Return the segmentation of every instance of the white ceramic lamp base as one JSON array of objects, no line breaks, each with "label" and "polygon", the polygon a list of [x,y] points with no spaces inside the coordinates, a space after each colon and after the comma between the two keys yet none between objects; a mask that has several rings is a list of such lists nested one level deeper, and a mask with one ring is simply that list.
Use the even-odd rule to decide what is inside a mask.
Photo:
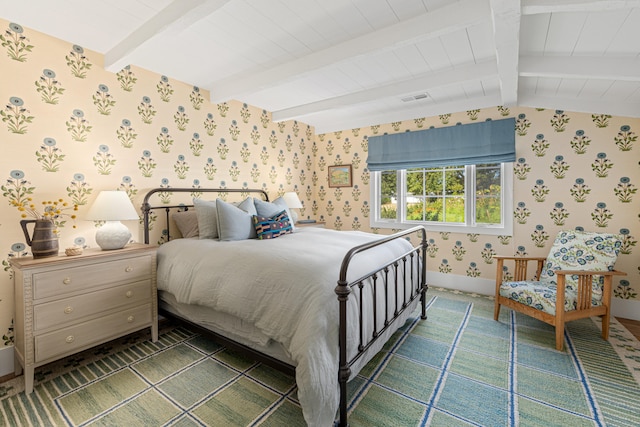
[{"label": "white ceramic lamp base", "polygon": [[102,250],[111,250],[123,248],[129,241],[131,237],[131,233],[127,227],[119,221],[107,221],[104,225],[97,230],[95,240]]}]

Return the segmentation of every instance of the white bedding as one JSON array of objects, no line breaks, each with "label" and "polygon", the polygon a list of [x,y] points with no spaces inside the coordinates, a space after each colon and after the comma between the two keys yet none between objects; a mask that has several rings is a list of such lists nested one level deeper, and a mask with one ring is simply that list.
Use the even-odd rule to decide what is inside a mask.
[{"label": "white bedding", "polygon": [[277,342],[260,333],[254,326],[235,317],[203,306],[190,305],[177,303],[173,295],[165,291],[158,291],[158,308],[196,324],[208,330],[232,340],[292,366],[295,362],[290,359],[286,350]]},{"label": "white bedding", "polygon": [[[311,426],[331,426],[334,420],[338,404],[337,368],[338,364],[338,302],[334,291],[343,257],[350,248],[382,237],[370,233],[338,231],[310,227],[272,240],[219,241],[208,239],[177,239],[161,246],[158,252],[158,290],[171,292],[179,303],[204,306],[229,314],[253,325],[260,333],[281,344],[296,367],[296,378],[299,398],[307,424]],[[404,238],[394,241],[357,256],[349,271],[349,282],[356,279],[410,250],[411,246]],[[357,347],[357,331],[356,298],[349,297],[349,344]],[[352,377],[357,373],[366,360],[353,367]],[[378,351],[386,339],[371,350]],[[412,314],[410,309],[405,312],[404,318]],[[355,354],[355,349],[350,348],[348,353]],[[393,330],[389,330],[385,335],[390,336]],[[402,326],[403,318],[397,326]]]}]

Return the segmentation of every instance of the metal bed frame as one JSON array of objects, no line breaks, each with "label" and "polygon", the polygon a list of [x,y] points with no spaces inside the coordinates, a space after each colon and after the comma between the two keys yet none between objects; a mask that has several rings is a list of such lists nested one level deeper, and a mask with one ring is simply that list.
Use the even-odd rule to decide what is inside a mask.
[{"label": "metal bed frame", "polygon": [[[339,306],[339,365],[338,378],[340,397],[338,426],[343,427],[347,426],[348,401],[347,392],[347,382],[351,374],[351,368],[373,344],[394,322],[416,298],[421,298],[421,319],[426,319],[426,255],[427,243],[425,226],[417,226],[350,249],[343,258],[335,290]],[[400,238],[405,238],[421,231],[420,243],[405,254],[351,282],[346,281],[351,260],[358,254]],[[357,354],[349,360],[347,352],[347,309],[350,293],[358,292],[361,299],[365,282],[373,282],[373,308],[372,312],[374,329],[371,336],[365,336],[362,325],[364,320],[364,308],[359,304],[358,318],[360,323]],[[142,203],[144,234],[144,243],[149,244],[150,213],[155,210],[164,210],[166,215],[167,241],[171,240],[170,212],[175,209],[187,209],[193,204],[167,205],[152,205],[149,201],[152,195],[159,192],[183,193],[187,192],[259,194],[266,201],[270,200],[265,190],[249,189],[230,189],[154,188],[147,192]],[[185,323],[230,348],[287,374],[295,376],[295,367],[207,329],[194,323],[170,313],[162,313]],[[390,286],[394,294],[395,305],[392,316],[388,315],[390,303],[388,295]],[[378,304],[383,304],[384,327],[378,329]],[[384,288],[384,295],[380,297],[377,290],[379,280]],[[412,291],[412,284],[417,282],[418,286]],[[399,308],[399,301],[403,302]]]}]

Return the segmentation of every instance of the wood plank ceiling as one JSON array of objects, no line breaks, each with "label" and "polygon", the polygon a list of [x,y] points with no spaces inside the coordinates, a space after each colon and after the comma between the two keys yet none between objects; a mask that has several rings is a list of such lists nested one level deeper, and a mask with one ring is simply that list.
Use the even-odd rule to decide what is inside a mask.
[{"label": "wood plank ceiling", "polygon": [[274,120],[294,119],[313,126],[320,133],[493,106],[525,106],[640,117],[640,0],[173,0],[69,0],[62,2],[0,0],[0,17],[104,54],[106,68],[115,73],[129,63],[210,90],[212,103],[236,99],[272,112]]}]

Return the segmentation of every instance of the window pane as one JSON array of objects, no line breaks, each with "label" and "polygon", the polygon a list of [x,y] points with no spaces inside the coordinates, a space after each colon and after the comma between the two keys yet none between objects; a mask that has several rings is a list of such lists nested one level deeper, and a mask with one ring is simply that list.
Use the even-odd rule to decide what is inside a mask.
[{"label": "window pane", "polygon": [[499,165],[495,165],[490,167],[476,167],[476,188],[477,194],[481,194],[485,195],[489,194],[494,195],[499,195],[501,190],[500,188],[501,178],[501,170]]},{"label": "window pane", "polygon": [[445,200],[446,203],[445,208],[446,218],[446,222],[461,223],[465,223],[465,202],[464,197],[458,197],[447,197]]},{"label": "window pane", "polygon": [[487,196],[489,197],[480,197],[476,199],[476,222],[484,224],[501,224],[501,206],[499,197]]},{"label": "window pane", "polygon": [[446,194],[449,195],[464,196],[465,192],[465,174],[464,169],[450,169],[445,172],[446,188]]},{"label": "window pane", "polygon": [[425,211],[425,221],[436,221],[441,222],[444,217],[444,213],[443,198],[439,197],[428,197],[427,199]]},{"label": "window pane", "polygon": [[407,220],[412,221],[424,221],[424,210],[425,206],[422,198],[414,197],[407,197],[406,210],[405,214]]},{"label": "window pane", "polygon": [[396,171],[383,171],[381,174],[381,186],[380,209],[380,215],[381,219],[396,219],[397,215],[397,175]]},{"label": "window pane", "polygon": [[434,171],[427,171],[425,178],[425,195],[442,195],[444,186],[443,175],[442,170],[438,170]]},{"label": "window pane", "polygon": [[424,171],[421,169],[413,170],[408,171],[406,175],[406,191],[407,195],[411,195],[424,196]]},{"label": "window pane", "polygon": [[476,168],[476,222],[480,224],[500,224],[502,220],[501,209],[501,168],[499,164],[493,164],[489,165],[478,165]]}]

